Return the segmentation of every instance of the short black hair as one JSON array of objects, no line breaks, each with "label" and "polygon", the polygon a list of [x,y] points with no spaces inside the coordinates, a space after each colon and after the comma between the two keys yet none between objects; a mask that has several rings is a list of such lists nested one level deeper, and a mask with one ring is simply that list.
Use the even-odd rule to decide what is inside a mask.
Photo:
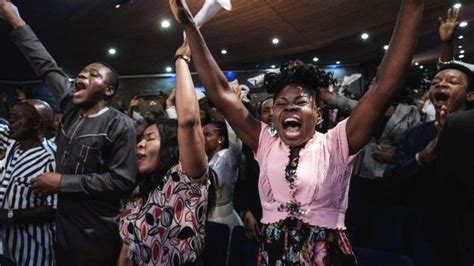
[{"label": "short black hair", "polygon": [[268,93],[273,94],[276,98],[282,89],[291,84],[296,84],[301,85],[313,95],[315,103],[319,106],[320,104],[320,96],[319,89],[328,87],[335,84],[335,80],[332,72],[326,72],[320,69],[316,66],[312,64],[305,64],[300,61],[288,61],[281,64],[280,73],[271,72],[266,74],[264,78],[264,86]]},{"label": "short black hair", "polygon": [[109,64],[105,62],[101,61],[98,61],[94,63],[100,64],[109,69],[110,71],[110,75],[107,79],[107,85],[112,86],[115,88],[114,96],[116,94],[119,87],[119,75],[115,68],[113,67]]},{"label": "short black hair", "polygon": [[437,73],[438,73],[444,70],[453,69],[457,70],[465,74],[467,78],[468,82],[467,89],[466,91],[468,92],[470,91],[474,91],[474,82],[473,84],[474,78],[474,72],[465,66],[464,65],[453,62],[445,65],[442,65],[440,69]]}]

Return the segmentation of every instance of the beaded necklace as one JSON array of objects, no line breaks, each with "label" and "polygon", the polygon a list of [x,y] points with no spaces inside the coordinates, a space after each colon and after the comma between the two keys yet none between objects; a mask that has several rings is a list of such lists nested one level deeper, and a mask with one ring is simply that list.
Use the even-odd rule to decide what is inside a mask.
[{"label": "beaded necklace", "polygon": [[301,148],[290,148],[289,161],[285,168],[285,178],[287,181],[290,189],[290,193],[291,201],[285,204],[281,204],[278,208],[279,211],[287,211],[289,215],[293,218],[298,218],[302,215],[305,215],[309,212],[300,209],[301,204],[296,199],[296,194],[297,190],[296,189],[295,182],[297,178],[297,170],[299,162],[300,155],[299,154]]}]

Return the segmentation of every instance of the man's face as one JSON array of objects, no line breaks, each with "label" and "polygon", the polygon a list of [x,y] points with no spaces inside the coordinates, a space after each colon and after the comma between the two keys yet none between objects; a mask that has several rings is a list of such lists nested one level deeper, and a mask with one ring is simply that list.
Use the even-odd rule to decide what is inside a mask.
[{"label": "man's face", "polygon": [[265,123],[268,124],[272,122],[273,122],[273,100],[271,97],[263,102],[262,103],[260,115],[260,120]]},{"label": "man's face", "polygon": [[73,103],[78,106],[83,107],[91,107],[95,105],[102,100],[103,100],[105,95],[109,88],[108,81],[111,74],[111,70],[99,63],[94,63],[87,66],[80,72],[76,78],[74,86],[73,95]]},{"label": "man's face", "polygon": [[430,98],[436,110],[439,111],[442,105],[446,105],[449,112],[455,112],[465,110],[467,101],[466,99],[468,84],[468,80],[466,75],[462,72],[458,70],[454,69],[448,69],[440,71],[436,74],[432,81],[430,89]]},{"label": "man's face", "polygon": [[210,156],[222,149],[224,138],[224,137],[220,135],[219,130],[214,124],[208,124],[203,127],[203,132],[205,143],[205,150],[207,155]]},{"label": "man's face", "polygon": [[10,137],[15,140],[20,141],[29,139],[38,134],[38,129],[40,122],[39,116],[33,107],[25,104],[18,104],[12,108],[10,116]]}]

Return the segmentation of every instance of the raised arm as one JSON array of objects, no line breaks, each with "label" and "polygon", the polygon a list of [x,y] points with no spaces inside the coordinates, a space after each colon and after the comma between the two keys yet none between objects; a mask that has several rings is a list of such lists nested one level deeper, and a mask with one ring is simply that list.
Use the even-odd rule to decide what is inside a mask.
[{"label": "raised arm", "polygon": [[379,68],[375,80],[368,91],[359,102],[348,121],[346,130],[351,155],[358,152],[371,138],[376,128],[378,122],[382,117],[389,106],[391,100],[401,85],[402,80],[410,64],[415,48],[418,34],[423,14],[424,4],[424,0],[404,0],[402,4],[389,48],[385,55]]},{"label": "raised arm", "polygon": [[184,43],[176,52],[176,59],[175,63],[176,73],[176,109],[178,120],[178,142],[180,158],[179,159],[183,169],[188,176],[199,178],[205,172],[208,165],[205,149],[205,143],[200,118],[199,106],[190,71],[187,63],[185,59],[190,57],[190,50],[188,44]]},{"label": "raised arm", "polygon": [[250,147],[255,151],[258,146],[258,141],[261,125],[259,121],[253,118],[241,101],[236,97],[227,80],[211,54],[199,30],[193,21],[192,16],[184,0],[170,0],[170,5],[173,13],[177,21],[183,24],[187,40],[190,46],[193,56],[193,60],[200,79],[207,91],[207,95],[217,107],[223,112],[225,117],[240,138]]},{"label": "raised arm", "polygon": [[447,12],[447,16],[445,20],[441,17],[439,17],[440,24],[439,29],[439,35],[442,43],[442,47],[441,54],[439,60],[441,62],[451,62],[454,58],[454,48],[453,39],[458,23],[459,9],[453,9],[449,8]]},{"label": "raised arm", "polygon": [[0,18],[10,23],[13,28],[11,35],[11,39],[23,54],[39,78],[41,78],[52,91],[57,103],[60,104],[62,99],[70,92],[69,84],[69,80],[65,73],[60,69],[55,61],[39,40],[35,34],[21,17],[16,6],[8,0],[0,0]]}]

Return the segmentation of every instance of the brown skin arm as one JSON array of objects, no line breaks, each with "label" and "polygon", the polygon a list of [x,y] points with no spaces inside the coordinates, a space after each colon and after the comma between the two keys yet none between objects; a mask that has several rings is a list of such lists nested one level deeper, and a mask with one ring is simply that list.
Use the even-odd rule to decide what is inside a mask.
[{"label": "brown skin arm", "polygon": [[[39,224],[43,223],[52,222],[55,220],[55,213],[56,213],[55,209],[50,206],[41,206],[39,207],[31,208],[14,210],[13,224],[17,225],[26,224]],[[9,210],[0,210],[0,224],[5,224],[9,223],[7,216]]]},{"label": "brown skin arm", "polygon": [[[203,132],[201,125],[200,118],[199,106],[194,88],[194,86],[187,62],[183,58],[178,58],[175,63],[176,73],[176,108],[178,120],[178,142],[181,165],[188,176],[200,178],[206,170],[208,165],[205,149],[205,144]],[[176,51],[176,55],[183,55],[190,56],[190,51],[189,46],[185,43]]]},{"label": "brown skin arm", "polygon": [[423,15],[424,4],[424,0],[404,0],[401,7],[396,25],[389,48],[385,55],[379,68],[374,82],[352,113],[347,123],[346,132],[347,132],[350,154],[356,154],[370,140],[376,128],[378,122],[384,115],[387,109],[390,105],[391,100],[399,88],[412,59],[416,44],[418,34]]},{"label": "brown skin arm", "polygon": [[184,0],[170,0],[170,4],[173,14],[178,22],[184,25],[187,40],[191,49],[193,56],[193,61],[199,76],[199,79],[207,90],[207,95],[218,109],[222,111],[226,119],[242,141],[255,151],[258,146],[258,140],[261,127],[260,122],[253,117],[251,115],[241,101],[237,98],[224,75],[211,54],[199,30],[194,23],[190,12]]},{"label": "brown skin arm", "polygon": [[129,245],[125,243],[122,243],[122,245],[117,262],[117,266],[133,266],[133,265],[132,261],[128,258],[128,255]]},{"label": "brown skin arm", "polygon": [[447,14],[446,21],[441,17],[439,17],[440,24],[439,29],[439,35],[442,42],[442,48],[440,58],[441,62],[448,62],[454,59],[454,49],[453,38],[455,34],[456,29],[458,25],[459,9],[448,9]]}]

